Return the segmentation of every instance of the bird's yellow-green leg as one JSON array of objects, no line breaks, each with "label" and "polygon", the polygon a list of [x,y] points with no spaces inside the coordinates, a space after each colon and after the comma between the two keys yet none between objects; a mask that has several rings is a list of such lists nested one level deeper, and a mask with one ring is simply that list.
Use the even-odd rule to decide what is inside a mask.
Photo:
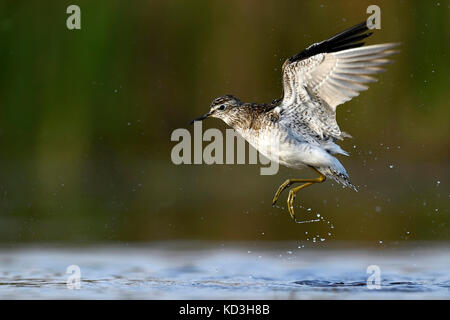
[{"label": "bird's yellow-green leg", "polygon": [[289,193],[287,201],[288,210],[291,217],[295,222],[297,222],[293,206],[293,202],[295,198],[297,192],[302,189],[307,187],[315,183],[316,182],[308,182],[300,186],[294,188],[289,191]]},{"label": "bird's yellow-green leg", "polygon": [[278,199],[282,192],[283,191],[294,183],[320,183],[324,181],[325,181],[326,177],[316,169],[314,167],[310,167],[312,170],[316,172],[319,176],[318,178],[312,179],[289,179],[284,182],[278,189],[273,199],[272,205],[275,205]]},{"label": "bird's yellow-green leg", "polygon": [[319,174],[319,177],[316,179],[311,179],[311,181],[307,182],[300,186],[294,188],[290,190],[287,201],[288,210],[292,219],[297,223],[298,223],[297,219],[296,218],[293,206],[293,202],[295,198],[297,192],[304,188],[305,188],[315,183],[322,183],[327,178],[317,170],[316,169],[311,167],[315,172]]}]

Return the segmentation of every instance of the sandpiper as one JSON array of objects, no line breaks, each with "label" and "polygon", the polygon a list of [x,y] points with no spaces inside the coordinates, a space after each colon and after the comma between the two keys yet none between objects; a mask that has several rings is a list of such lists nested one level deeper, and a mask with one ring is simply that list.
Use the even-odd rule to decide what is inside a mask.
[{"label": "sandpiper", "polygon": [[322,183],[328,177],[345,186],[358,190],[351,182],[345,169],[334,155],[338,154],[349,156],[335,141],[352,136],[340,130],[336,120],[336,107],[350,100],[368,87],[364,84],[376,81],[371,75],[385,71],[381,66],[392,62],[385,58],[399,51],[393,49],[398,43],[388,43],[366,46],[361,41],[372,34],[369,30],[367,23],[363,22],[324,41],[312,45],[286,60],[282,67],[283,94],[281,99],[277,99],[268,104],[244,103],[234,95],[226,95],[213,100],[209,112],[191,122],[204,120],[209,117],[219,118],[234,129],[255,148],[266,157],[288,167],[298,169],[305,167],[311,168],[319,177],[312,179],[288,179],[276,191],[272,204],[275,205],[282,191],[296,183],[303,183],[290,190],[287,200],[287,207],[292,218],[298,223],[293,206],[294,199],[298,191],[315,183]]}]

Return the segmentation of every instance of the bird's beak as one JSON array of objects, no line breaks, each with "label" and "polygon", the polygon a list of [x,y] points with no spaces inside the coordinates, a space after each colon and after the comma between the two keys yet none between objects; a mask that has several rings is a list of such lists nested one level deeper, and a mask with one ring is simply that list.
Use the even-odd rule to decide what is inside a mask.
[{"label": "bird's beak", "polygon": [[191,126],[194,122],[198,121],[201,121],[211,116],[212,114],[211,110],[210,112],[207,113],[191,121],[190,124]]}]

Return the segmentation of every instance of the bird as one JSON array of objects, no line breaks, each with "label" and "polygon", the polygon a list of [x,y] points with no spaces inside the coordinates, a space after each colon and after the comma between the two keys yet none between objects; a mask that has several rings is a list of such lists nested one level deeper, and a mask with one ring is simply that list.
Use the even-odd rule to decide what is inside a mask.
[{"label": "bird", "polygon": [[228,94],[213,100],[207,113],[191,121],[191,124],[211,117],[220,119],[242,136],[248,143],[269,159],[289,168],[295,169],[310,168],[318,177],[310,179],[288,179],[282,183],[275,194],[271,205],[275,205],[283,191],[295,184],[301,184],[290,189],[287,198],[287,206],[290,216],[296,223],[300,223],[295,214],[293,203],[297,193],[301,190],[314,184],[322,183],[329,178],[344,186],[357,191],[357,187],[350,181],[348,173],[335,155],[350,155],[336,143],[352,136],[339,128],[336,118],[336,110],[338,106],[358,96],[360,92],[368,89],[368,84],[377,81],[374,75],[384,71],[383,66],[393,62],[388,57],[399,52],[396,48],[400,43],[385,43],[366,46],[363,40],[373,34],[366,20],[326,40],[314,44],[287,59],[282,66],[282,83],[283,91],[280,99],[275,99],[270,103],[245,103],[235,96]]}]

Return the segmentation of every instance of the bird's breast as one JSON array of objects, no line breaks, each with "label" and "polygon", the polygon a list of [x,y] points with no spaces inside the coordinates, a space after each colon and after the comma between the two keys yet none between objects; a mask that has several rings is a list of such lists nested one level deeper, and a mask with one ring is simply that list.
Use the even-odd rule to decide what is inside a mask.
[{"label": "bird's breast", "polygon": [[263,155],[272,161],[275,161],[287,166],[291,166],[290,161],[295,153],[299,153],[299,143],[290,137],[287,131],[286,131],[276,123],[271,124],[263,127],[261,127],[257,130],[251,129],[242,130],[242,132],[239,132],[245,140]]}]

